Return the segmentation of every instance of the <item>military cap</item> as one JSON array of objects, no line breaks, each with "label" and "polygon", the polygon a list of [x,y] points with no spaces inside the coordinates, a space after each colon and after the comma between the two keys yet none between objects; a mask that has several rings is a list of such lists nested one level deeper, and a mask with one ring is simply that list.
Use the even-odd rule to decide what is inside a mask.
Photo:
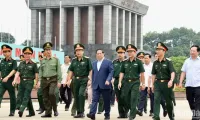
[{"label": "military cap", "polygon": [[116,48],[116,52],[126,52],[126,48],[123,46],[119,46]]},{"label": "military cap", "polygon": [[43,45],[43,49],[51,49],[53,45],[51,42],[47,42]]},{"label": "military cap", "polygon": [[8,46],[10,45],[3,44],[1,47],[2,51],[11,50],[12,50],[12,47]]},{"label": "military cap", "polygon": [[129,43],[126,47],[126,51],[128,51],[132,50],[137,51],[137,49],[134,45],[130,44]]},{"label": "military cap", "polygon": [[156,49],[162,49],[166,51],[168,51],[168,49],[162,42],[158,42],[157,45]]},{"label": "military cap", "polygon": [[137,55],[137,57],[144,57],[145,53],[143,52],[139,52]]},{"label": "military cap", "polygon": [[24,49],[22,50],[24,54],[27,53],[33,54],[31,53],[33,53],[33,49],[30,47],[24,47],[26,48],[22,48]]},{"label": "military cap", "polygon": [[86,48],[82,45],[83,44],[78,43],[74,45],[74,49],[75,51],[78,50],[82,50]]}]

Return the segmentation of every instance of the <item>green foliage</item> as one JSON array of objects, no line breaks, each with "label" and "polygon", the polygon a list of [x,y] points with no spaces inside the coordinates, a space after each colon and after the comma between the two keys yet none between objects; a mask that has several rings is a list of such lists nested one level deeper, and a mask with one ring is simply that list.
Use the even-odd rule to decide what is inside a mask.
[{"label": "green foliage", "polygon": [[166,55],[166,57],[177,56],[189,56],[189,49],[193,43],[194,44],[200,45],[200,32],[198,33],[197,34],[194,30],[185,28],[186,27],[182,27],[180,28],[173,28],[172,30],[165,32],[160,33],[154,32],[150,32],[145,35],[144,36],[144,50],[147,50],[152,52],[152,54],[155,50],[155,46],[157,42],[161,42],[165,43],[169,50]]},{"label": "green foliage", "polygon": [[9,33],[0,32],[0,38],[1,42],[10,43],[15,43],[15,39],[14,36]]}]

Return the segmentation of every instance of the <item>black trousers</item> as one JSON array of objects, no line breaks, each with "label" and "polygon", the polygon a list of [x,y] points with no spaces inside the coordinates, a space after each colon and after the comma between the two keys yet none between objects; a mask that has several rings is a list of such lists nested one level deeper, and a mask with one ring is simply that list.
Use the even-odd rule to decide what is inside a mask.
[{"label": "black trousers", "polygon": [[200,113],[200,87],[186,87],[186,94],[187,98],[190,108],[191,109],[193,113],[192,120],[199,120],[200,118],[199,111]]},{"label": "black trousers", "polygon": [[65,102],[66,106],[64,107],[69,108],[72,100],[72,93],[71,88],[70,88],[67,86],[64,87],[63,83],[60,88],[60,93],[61,99]]}]

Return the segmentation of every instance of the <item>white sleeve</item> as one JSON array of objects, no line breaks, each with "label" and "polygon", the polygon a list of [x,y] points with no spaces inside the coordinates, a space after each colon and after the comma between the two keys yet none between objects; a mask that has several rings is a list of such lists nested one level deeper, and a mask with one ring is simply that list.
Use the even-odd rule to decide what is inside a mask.
[{"label": "white sleeve", "polygon": [[183,65],[181,69],[182,72],[186,72],[187,60],[186,60]]}]

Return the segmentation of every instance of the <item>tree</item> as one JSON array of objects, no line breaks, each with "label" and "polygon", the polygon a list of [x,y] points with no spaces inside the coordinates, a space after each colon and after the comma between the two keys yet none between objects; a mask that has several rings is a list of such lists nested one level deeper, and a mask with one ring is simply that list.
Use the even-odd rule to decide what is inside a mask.
[{"label": "tree", "polygon": [[0,32],[0,38],[1,42],[10,43],[15,43],[15,39],[14,36],[9,33]]},{"label": "tree", "polygon": [[32,46],[32,41],[31,40],[26,40],[20,45],[27,46],[27,41],[29,42],[29,46]]}]

